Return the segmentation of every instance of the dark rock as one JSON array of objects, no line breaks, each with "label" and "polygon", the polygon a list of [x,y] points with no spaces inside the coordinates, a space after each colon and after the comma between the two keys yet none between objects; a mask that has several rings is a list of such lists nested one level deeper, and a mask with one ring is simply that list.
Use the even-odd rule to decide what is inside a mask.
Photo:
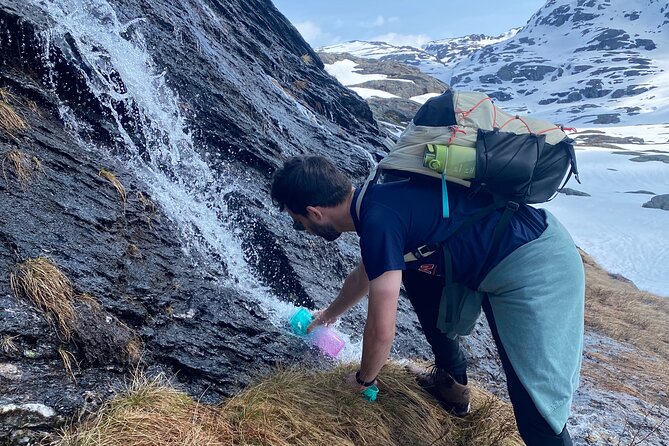
[{"label": "dark rock", "polygon": [[411,121],[421,105],[411,100],[390,98],[370,98],[367,102],[372,110],[376,119],[387,122],[406,125]]},{"label": "dark rock", "polygon": [[652,195],[656,195],[656,194],[650,191],[644,190],[639,190],[635,191],[627,191],[624,193],[635,194],[643,194]]},{"label": "dark rock", "polygon": [[[638,137],[619,137],[603,134],[600,132],[591,130],[586,133],[579,133],[575,135],[575,138],[579,144],[584,144],[593,145],[606,143],[613,144],[643,144],[645,139]],[[621,152],[624,154],[629,154],[629,152]]]},{"label": "dark rock", "polygon": [[559,27],[565,24],[571,18],[572,14],[569,13],[570,9],[571,9],[569,5],[562,5],[555,9],[547,16],[539,20],[537,24],[542,25],[546,25],[550,26]]},{"label": "dark rock", "polygon": [[580,93],[586,98],[590,99],[603,97],[609,94],[611,90],[603,88],[603,84],[601,80],[597,79],[591,79],[586,83],[587,87],[580,90]]},{"label": "dark rock", "polygon": [[480,82],[484,84],[501,84],[503,83],[501,79],[497,76],[493,74],[488,74],[479,77],[479,82]]},{"label": "dark rock", "polygon": [[578,73],[586,71],[594,67],[590,65],[577,65],[573,67],[572,74],[578,74]]},{"label": "dark rock", "polygon": [[657,48],[656,44],[650,39],[636,39],[635,41],[636,47],[645,49],[646,50],[653,50]]},{"label": "dark rock", "polygon": [[640,16],[640,11],[634,11],[630,13],[626,13],[624,16],[625,18],[629,18],[630,21],[634,21],[638,19]]},{"label": "dark rock", "polygon": [[630,158],[630,161],[639,162],[645,162],[656,161],[665,163],[669,164],[669,155],[663,154],[657,154],[653,155],[643,154],[643,155],[632,158]]},{"label": "dark rock", "polygon": [[555,102],[558,101],[558,98],[551,98],[549,99],[543,99],[538,102],[540,106],[541,105],[547,105]]},{"label": "dark rock", "polygon": [[577,196],[590,197],[591,195],[587,193],[573,189],[564,187],[566,188],[562,188],[559,192],[566,195]]},{"label": "dark rock", "polygon": [[507,101],[513,99],[512,95],[508,93],[500,91],[492,91],[494,92],[490,92],[486,93],[492,98],[499,101]]},{"label": "dark rock", "polygon": [[589,123],[596,124],[611,124],[618,123],[620,122],[620,118],[619,114],[615,113],[610,113],[612,114],[603,114],[597,115],[597,117],[594,121],[589,121]]},{"label": "dark rock", "polygon": [[645,208],[649,208],[665,210],[669,211],[669,194],[664,194],[662,195],[658,195],[654,196],[651,200],[641,205]]},{"label": "dark rock", "polygon": [[576,23],[583,22],[588,22],[599,16],[597,14],[584,12],[581,10],[577,10],[574,14],[572,18],[572,22]]},{"label": "dark rock", "polygon": [[515,62],[503,66],[495,73],[499,79],[503,81],[510,81],[515,78],[520,77],[534,81],[542,80],[546,75],[557,70],[557,68],[552,66],[542,65],[526,62]]},{"label": "dark rock", "polygon": [[575,52],[586,51],[594,51],[626,49],[637,47],[630,41],[630,36],[624,30],[614,29],[605,29],[594,38],[588,42],[590,45],[576,49]]}]

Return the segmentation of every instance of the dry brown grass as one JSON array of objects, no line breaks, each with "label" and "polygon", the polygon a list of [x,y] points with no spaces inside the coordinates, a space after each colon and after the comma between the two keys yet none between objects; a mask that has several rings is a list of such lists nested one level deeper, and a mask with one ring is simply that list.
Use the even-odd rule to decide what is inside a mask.
[{"label": "dry brown grass", "polygon": [[0,88],[0,129],[4,132],[12,136],[19,131],[27,129],[28,125],[24,118],[17,112],[12,104],[17,102],[16,97],[3,88]]},{"label": "dry brown grass", "polygon": [[510,407],[481,392],[475,392],[474,411],[464,419],[450,417],[416,385],[412,377],[400,367],[388,365],[381,374],[379,399],[372,404],[342,386],[342,378],[353,366],[342,366],[328,372],[284,370],[247,389],[218,407],[199,404],[171,387],[165,380],[136,379],[130,390],[112,400],[91,420],[67,432],[54,444],[60,446],[93,446],[260,445],[277,446],[300,445],[498,445],[520,445]]},{"label": "dry brown grass", "polygon": [[293,82],[294,89],[295,88],[299,90],[306,90],[309,85],[309,82],[305,80],[297,80]]},{"label": "dry brown grass", "polygon": [[41,162],[36,156],[32,156],[17,150],[11,150],[2,154],[2,160],[0,164],[5,182],[8,183],[7,174],[7,170],[10,170],[15,176],[22,188],[25,189],[28,182],[36,173],[42,171],[42,166]]},{"label": "dry brown grass", "polygon": [[10,286],[15,295],[28,300],[43,313],[49,322],[54,325],[65,340],[69,340],[71,336],[73,323],[75,319],[75,313],[73,304],[74,296],[72,285],[68,278],[50,259],[43,257],[29,259],[22,263],[17,265],[15,269],[10,275]]},{"label": "dry brown grass", "polygon": [[14,341],[18,336],[10,336],[6,334],[2,336],[2,340],[0,342],[2,350],[5,354],[8,354],[18,352],[18,349]]},{"label": "dry brown grass", "polygon": [[582,253],[586,271],[586,300],[585,319],[586,325],[616,340],[629,343],[645,351],[657,354],[665,358],[669,358],[669,299],[656,296],[650,293],[637,290],[632,284],[611,276],[598,265],[592,258]]},{"label": "dry brown grass", "polygon": [[114,187],[118,193],[124,206],[127,202],[127,194],[124,186],[113,173],[105,169],[101,169],[98,175],[108,180]]},{"label": "dry brown grass", "polygon": [[152,220],[155,216],[157,212],[157,208],[154,202],[142,192],[137,192],[136,195],[137,198],[141,203],[144,210],[147,214],[146,219],[147,225],[148,223],[149,228],[153,228],[152,224]]},{"label": "dry brown grass", "polygon": [[63,363],[66,372],[69,377],[76,383],[76,378],[74,374],[74,365],[79,371],[80,366],[74,355],[70,352],[61,347],[57,347],[57,351]]}]

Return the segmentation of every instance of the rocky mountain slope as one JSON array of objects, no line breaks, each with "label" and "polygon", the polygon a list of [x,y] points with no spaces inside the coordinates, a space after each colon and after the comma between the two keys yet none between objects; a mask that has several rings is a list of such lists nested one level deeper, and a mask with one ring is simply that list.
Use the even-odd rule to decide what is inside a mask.
[{"label": "rocky mountain slope", "polygon": [[[666,100],[669,93],[669,4],[655,0],[635,0],[628,2],[581,0],[550,0],[532,16],[522,29],[507,39],[496,42],[488,38],[464,48],[453,45],[452,41],[429,43],[410,63],[457,89],[485,91],[502,103],[504,107],[520,113],[532,113],[560,122],[576,124],[644,123],[648,124],[668,122],[669,118],[669,105]],[[394,53],[392,48],[356,42],[351,45],[344,44],[335,49],[338,53],[348,51],[359,57],[392,58]],[[403,58],[411,52],[406,48],[397,49],[398,57]],[[428,50],[434,59],[422,54]],[[436,62],[445,62],[441,69]],[[468,57],[460,58],[466,52]]]},{"label": "rocky mountain slope", "polygon": [[343,84],[367,100],[375,118],[382,123],[388,123],[394,125],[399,125],[408,123],[425,100],[433,95],[442,93],[448,86],[444,83],[430,76],[411,66],[392,60],[377,60],[354,57],[348,54],[326,53],[319,53],[327,71],[338,79]]},{"label": "rocky mountain slope", "polygon": [[[358,256],[355,237],[343,237],[333,245],[296,233],[268,199],[269,180],[275,168],[291,155],[313,153],[328,156],[357,181],[363,180],[372,164],[371,152],[382,149],[382,136],[367,104],[327,74],[320,59],[269,1],[213,1],[58,0],[0,0],[0,228],[0,444],[29,445],[43,433],[80,419],[121,388],[137,365],[149,373],[166,372],[178,386],[204,402],[217,402],[280,363],[325,367],[332,365],[287,331],[284,320],[299,304],[318,309],[330,300]],[[630,440],[622,428],[626,419],[645,427],[644,411],[653,409],[643,397],[604,389],[593,378],[574,417],[575,438],[584,439],[593,431]],[[466,343],[473,360],[472,376],[481,384],[502,390],[505,384],[483,324]],[[406,300],[401,300],[393,358],[429,358],[429,352]],[[46,271],[48,280],[38,282],[71,304],[71,315],[60,321],[49,307],[40,309],[25,281]],[[364,311],[357,309],[338,326],[347,336],[351,359],[357,358]],[[662,407],[651,413],[651,422],[665,414]],[[603,408],[593,416],[592,406]]]}]

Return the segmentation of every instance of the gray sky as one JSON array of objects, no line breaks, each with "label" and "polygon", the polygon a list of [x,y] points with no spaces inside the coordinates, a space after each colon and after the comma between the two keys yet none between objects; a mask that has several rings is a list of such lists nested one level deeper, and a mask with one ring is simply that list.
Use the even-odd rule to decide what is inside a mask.
[{"label": "gray sky", "polygon": [[546,0],[517,0],[504,2],[488,0],[453,1],[423,0],[335,0],[273,0],[276,7],[290,20],[313,47],[318,47],[351,40],[379,40],[394,44],[405,44],[418,47],[428,41],[479,33],[495,36],[514,27],[523,26],[534,13],[545,4]]}]

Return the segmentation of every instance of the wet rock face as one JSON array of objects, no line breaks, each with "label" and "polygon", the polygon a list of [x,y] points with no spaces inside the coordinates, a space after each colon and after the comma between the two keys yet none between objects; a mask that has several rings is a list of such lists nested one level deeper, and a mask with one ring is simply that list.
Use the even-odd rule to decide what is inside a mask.
[{"label": "wet rock face", "polygon": [[[271,309],[249,294],[249,288],[265,287],[276,297],[313,308],[323,307],[335,296],[345,275],[358,259],[356,237],[350,234],[331,244],[293,232],[288,219],[275,209],[268,197],[271,174],[290,155],[313,153],[330,157],[358,183],[367,175],[371,162],[369,152],[381,149],[381,138],[368,106],[324,72],[319,58],[268,1],[210,1],[208,12],[198,8],[199,2],[153,2],[119,1],[108,5],[126,25],[121,37],[131,43],[143,40],[158,71],[164,71],[168,86],[178,93],[178,107],[183,113],[195,150],[213,172],[212,201],[206,205],[216,211],[218,225],[234,234],[240,251],[199,250],[183,236],[185,230],[171,219],[163,197],[150,194],[146,167],[163,168],[145,121],[153,119],[132,91],[128,77],[103,56],[97,60],[100,83],[90,84],[94,71],[77,36],[52,33],[47,52],[43,35],[54,25],[32,2],[5,0],[0,11],[0,85],[13,95],[11,105],[28,123],[29,129],[11,135],[0,130],[0,157],[17,150],[39,160],[40,166],[23,186],[6,163],[0,183],[0,443],[18,444],[96,407],[120,388],[134,363],[129,353],[131,341],[138,339],[140,365],[151,373],[166,372],[180,387],[210,403],[232,393],[281,362],[328,366],[327,361],[274,321]],[[75,337],[65,340],[30,302],[10,289],[9,275],[20,262],[41,256],[48,257],[72,282],[76,293],[92,295],[98,306],[76,304]],[[394,355],[429,358],[429,351],[406,301],[402,301]],[[359,311],[341,324],[358,341],[365,313]],[[125,202],[109,179],[100,174],[102,170],[111,171],[125,189]],[[180,186],[175,166],[166,165],[163,178]],[[241,263],[254,284],[241,283],[233,271]]]},{"label": "wet rock face", "polygon": [[[323,71],[320,59],[268,1],[210,1],[203,10],[198,2],[99,2],[96,14],[113,24],[113,11],[124,25],[120,42],[147,48],[156,70],[165,73],[166,85],[175,92],[195,151],[213,173],[206,205],[219,219],[212,223],[233,234],[240,248],[228,254],[200,247],[183,234],[207,241],[204,233],[189,233],[175,222],[161,194],[153,195],[146,170],[162,168],[151,119],[156,119],[133,92],[131,80],[102,48],[84,48],[76,35],[52,32],[53,22],[35,3],[6,0],[0,9],[0,86],[12,94],[11,106],[28,122],[29,129],[11,134],[0,130],[0,157],[16,150],[39,160],[40,167],[23,186],[5,163],[0,183],[0,443],[18,444],[62,424],[71,417],[94,410],[122,386],[138,358],[130,357],[132,340],[137,340],[139,364],[150,373],[167,372],[181,388],[209,402],[219,401],[279,363],[327,366],[325,359],[278,324],[269,307],[250,294],[254,287],[265,287],[277,298],[314,308],[323,307],[335,296],[346,274],[358,260],[357,237],[349,234],[330,244],[293,231],[288,218],[275,209],[268,197],[271,174],[288,156],[319,153],[332,159],[358,183],[369,173],[371,153],[384,147],[369,107]],[[48,257],[72,281],[76,295],[89,294],[97,304],[76,303],[73,339],[65,339],[27,299],[10,289],[9,274],[20,262],[40,256]],[[430,358],[429,351],[407,301],[400,303],[395,356]],[[358,342],[365,315],[358,307],[341,325]],[[165,162],[164,179],[182,185],[177,169]],[[110,170],[126,191],[124,200],[111,181],[100,173]],[[242,283],[235,272],[241,262],[254,284]],[[98,55],[94,67],[90,51]],[[48,52],[44,37],[50,35]]]}]

